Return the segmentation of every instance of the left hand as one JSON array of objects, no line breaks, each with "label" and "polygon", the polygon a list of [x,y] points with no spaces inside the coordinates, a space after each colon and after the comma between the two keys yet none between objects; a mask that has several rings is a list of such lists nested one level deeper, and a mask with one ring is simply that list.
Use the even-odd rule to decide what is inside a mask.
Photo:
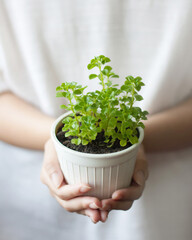
[{"label": "left hand", "polygon": [[126,210],[130,209],[134,201],[140,198],[143,192],[145,185],[145,181],[147,180],[148,176],[148,166],[143,146],[141,146],[139,150],[133,175],[132,181],[131,185],[127,188],[118,190],[113,193],[112,198],[102,200],[102,204],[101,213],[102,215],[102,210],[109,213],[112,210]]}]

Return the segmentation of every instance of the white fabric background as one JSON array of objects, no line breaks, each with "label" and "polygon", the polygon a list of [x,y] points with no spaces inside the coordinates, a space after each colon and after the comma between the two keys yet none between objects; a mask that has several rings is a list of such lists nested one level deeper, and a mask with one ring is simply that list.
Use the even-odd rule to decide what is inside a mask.
[{"label": "white fabric background", "polygon": [[[88,85],[90,91],[99,86],[96,82],[87,80],[90,73],[85,69],[91,58],[99,54],[103,54],[111,58],[114,71],[122,77],[120,83],[126,75],[141,75],[146,85],[142,93],[145,100],[141,103],[142,107],[152,113],[171,107],[192,95],[192,70],[191,66],[192,52],[190,45],[192,41],[192,19],[191,15],[192,5],[191,0],[147,0],[143,1],[135,0],[94,0],[88,1],[52,0],[0,0],[0,91],[9,89],[25,100],[33,104],[44,112],[52,116],[58,116],[61,112],[59,105],[63,100],[55,98],[55,89],[62,81],[76,81]],[[187,240],[192,239],[191,220],[191,207],[192,195],[191,191],[192,149],[168,153],[161,153],[149,156],[150,177],[143,197],[135,203],[131,210],[126,212],[117,211],[111,213],[107,223],[92,224],[88,218],[65,212],[49,194],[48,190],[40,182],[39,177],[43,154],[39,152],[26,150],[0,143],[0,240],[15,239],[21,240],[28,239],[87,239],[158,240],[162,239]]]}]

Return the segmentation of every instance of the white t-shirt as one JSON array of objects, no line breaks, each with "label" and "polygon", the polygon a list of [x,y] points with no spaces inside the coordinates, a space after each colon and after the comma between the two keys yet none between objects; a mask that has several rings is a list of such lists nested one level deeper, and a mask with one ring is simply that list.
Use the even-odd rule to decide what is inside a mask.
[{"label": "white t-shirt", "polygon": [[[25,100],[31,103],[48,115],[57,116],[62,112],[59,107],[63,100],[55,97],[55,88],[63,81],[76,81],[89,86],[89,91],[99,87],[96,81],[89,81],[87,76],[91,73],[86,67],[92,57],[103,54],[111,58],[111,65],[116,73],[122,77],[118,80],[121,84],[127,75],[141,75],[146,85],[141,92],[145,99],[140,105],[152,114],[173,106],[192,95],[192,50],[190,46],[192,41],[192,19],[191,15],[192,5],[191,0],[147,0],[143,1],[135,0],[73,0],[58,0],[54,1],[42,0],[0,0],[0,91],[10,90]],[[191,191],[192,149],[186,149],[181,151],[149,155],[150,176],[143,197],[134,203],[133,207],[127,212],[115,211],[110,214],[107,223],[92,224],[88,218],[75,214],[68,213],[59,206],[39,180],[39,175],[41,167],[42,153],[18,148],[0,142],[0,197],[0,240],[11,239],[25,240],[30,239],[59,239],[73,240],[81,238],[95,240],[101,239],[142,240],[158,240],[162,239],[187,240],[192,239],[191,220],[191,207],[192,195]]]}]

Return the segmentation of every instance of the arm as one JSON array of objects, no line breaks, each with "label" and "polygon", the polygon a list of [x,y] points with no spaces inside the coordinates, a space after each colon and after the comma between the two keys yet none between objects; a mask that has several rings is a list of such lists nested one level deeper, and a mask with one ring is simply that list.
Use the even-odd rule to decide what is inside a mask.
[{"label": "arm", "polygon": [[152,152],[165,151],[179,149],[188,147],[192,146],[192,97],[184,102],[172,108],[162,112],[153,115],[149,117],[145,124],[145,132],[144,147],[147,152]]},{"label": "arm", "polygon": [[4,93],[0,94],[0,140],[4,141],[13,145],[26,148],[41,150],[43,150],[45,142],[50,138],[49,134],[51,125],[54,119],[44,114],[28,103],[27,103],[9,91]]},{"label": "arm", "polygon": [[[20,147],[41,150],[45,150],[43,168],[42,166],[41,178],[42,182],[48,186],[52,194],[65,209],[71,212],[77,212],[89,216],[93,222],[99,221],[100,217],[98,210],[94,210],[100,207],[100,202],[97,198],[89,197],[79,197],[84,193],[88,192],[91,188],[89,186],[82,184],[72,186],[66,184],[65,180],[59,165],[54,147],[49,134],[51,125],[54,119],[46,115],[31,105],[10,92],[7,92],[0,94],[0,140],[4,141],[10,144]],[[107,215],[104,211],[103,215]]]},{"label": "arm", "polygon": [[147,163],[145,155],[145,151],[148,152],[155,152],[172,150],[179,149],[192,146],[192,130],[191,132],[192,124],[192,98],[170,109],[156,114],[149,117],[149,118],[145,123],[145,136],[143,144],[145,148],[141,148],[138,156],[133,177],[133,182],[131,186],[126,189],[122,189],[117,191],[113,194],[112,199],[103,200],[102,202],[103,210],[119,209],[124,210],[128,210],[132,205],[133,201],[139,198],[142,194],[144,188],[145,182],[148,176],[147,167]]}]

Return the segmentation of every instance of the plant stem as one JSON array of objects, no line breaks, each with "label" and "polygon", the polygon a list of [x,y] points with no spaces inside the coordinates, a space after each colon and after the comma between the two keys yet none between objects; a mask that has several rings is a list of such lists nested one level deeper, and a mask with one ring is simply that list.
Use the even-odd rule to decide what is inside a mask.
[{"label": "plant stem", "polygon": [[71,100],[71,98],[69,98],[70,103],[72,112],[73,112],[75,119],[78,125],[78,134],[80,134],[80,124],[77,118],[76,113],[74,109],[74,106]]},{"label": "plant stem", "polygon": [[103,74],[101,70],[101,65],[99,65],[99,69],[101,78],[102,86],[103,86],[103,90],[105,90],[105,86],[104,81]]},{"label": "plant stem", "polygon": [[130,105],[130,109],[131,109],[134,103],[134,86],[135,85],[131,84],[133,87],[131,94],[132,96],[132,100]]}]

